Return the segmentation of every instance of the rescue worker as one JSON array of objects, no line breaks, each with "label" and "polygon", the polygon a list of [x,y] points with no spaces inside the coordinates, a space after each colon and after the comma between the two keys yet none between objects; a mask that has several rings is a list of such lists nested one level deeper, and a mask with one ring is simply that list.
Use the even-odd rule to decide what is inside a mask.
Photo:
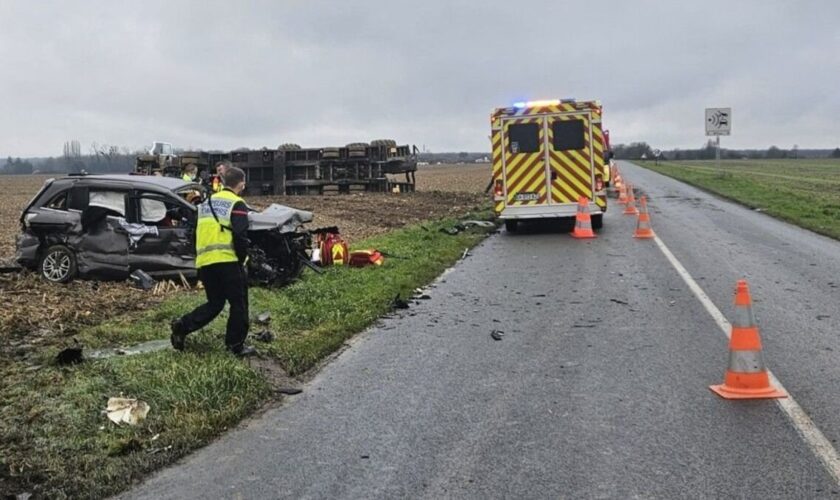
[{"label": "rescue worker", "polygon": [[177,350],[184,350],[186,335],[207,325],[222,311],[226,301],[230,306],[225,338],[226,348],[239,357],[256,354],[254,348],[245,345],[249,324],[247,278],[244,266],[247,258],[248,209],[243,199],[239,195],[245,187],[245,174],[241,169],[225,165],[224,180],[225,187],[221,192],[209,195],[207,200],[200,205],[196,234],[196,266],[206,294],[207,302],[186,315],[171,322],[171,344]]},{"label": "rescue worker", "polygon": [[225,188],[224,180],[224,176],[225,172],[230,166],[230,162],[226,161],[221,161],[216,164],[216,172],[214,176],[212,176],[210,183],[210,188],[211,192],[216,193],[220,192]]},{"label": "rescue worker", "polygon": [[189,182],[194,182],[197,176],[197,168],[195,164],[190,163],[184,167],[184,171],[182,176],[182,180]]}]

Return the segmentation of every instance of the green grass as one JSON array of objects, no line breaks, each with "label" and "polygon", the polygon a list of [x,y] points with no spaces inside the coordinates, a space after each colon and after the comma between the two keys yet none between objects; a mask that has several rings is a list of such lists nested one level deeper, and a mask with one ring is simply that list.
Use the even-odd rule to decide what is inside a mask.
[{"label": "green grass", "polygon": [[840,160],[766,160],[722,161],[719,169],[713,161],[660,162],[659,166],[651,162],[639,162],[639,165],[725,197],[752,208],[759,208],[770,215],[833,238],[840,239]]},{"label": "green grass", "polygon": [[[98,498],[119,492],[139,477],[207,443],[272,397],[269,381],[243,361],[223,351],[224,315],[206,328],[189,337],[186,354],[167,351],[93,361],[65,369],[50,363],[33,372],[27,372],[22,364],[12,363],[2,368],[4,382],[0,392],[0,490],[30,491],[49,498],[75,497]],[[471,230],[452,237],[438,230],[452,221],[442,221],[396,231],[361,243],[353,248],[375,247],[390,255],[383,266],[359,269],[333,268],[322,274],[307,272],[300,282],[281,290],[252,289],[250,295],[251,315],[269,310],[276,338],[271,344],[254,343],[264,356],[274,359],[291,375],[302,374],[389,310],[394,295],[409,296],[415,288],[427,284],[485,236],[485,230]],[[168,321],[203,301],[201,292],[179,294],[156,309],[137,316],[117,318],[78,333],[79,340],[88,347],[122,345],[168,337]],[[138,427],[117,427],[101,414],[108,397],[119,395],[143,399],[152,407],[147,419]],[[55,353],[45,352],[45,363]]]}]

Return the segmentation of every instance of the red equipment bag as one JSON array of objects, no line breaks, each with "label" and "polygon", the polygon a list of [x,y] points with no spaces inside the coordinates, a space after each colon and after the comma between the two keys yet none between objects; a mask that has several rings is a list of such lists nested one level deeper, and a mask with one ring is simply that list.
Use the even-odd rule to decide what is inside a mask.
[{"label": "red equipment bag", "polygon": [[321,263],[322,267],[333,265],[346,265],[349,253],[347,243],[336,233],[323,233],[318,235],[317,239],[320,251]]},{"label": "red equipment bag", "polygon": [[362,267],[370,265],[382,265],[384,261],[384,258],[378,250],[372,249],[366,250],[358,250],[350,253],[349,264],[352,267]]}]

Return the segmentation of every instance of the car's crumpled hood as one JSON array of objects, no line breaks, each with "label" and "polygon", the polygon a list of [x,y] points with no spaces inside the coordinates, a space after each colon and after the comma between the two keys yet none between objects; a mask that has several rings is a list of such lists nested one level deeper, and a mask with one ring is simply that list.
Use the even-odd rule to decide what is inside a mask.
[{"label": "car's crumpled hood", "polygon": [[313,221],[313,213],[308,211],[300,210],[278,204],[272,204],[261,212],[249,212],[249,230],[254,231],[278,229],[281,232],[294,232],[302,224]]}]

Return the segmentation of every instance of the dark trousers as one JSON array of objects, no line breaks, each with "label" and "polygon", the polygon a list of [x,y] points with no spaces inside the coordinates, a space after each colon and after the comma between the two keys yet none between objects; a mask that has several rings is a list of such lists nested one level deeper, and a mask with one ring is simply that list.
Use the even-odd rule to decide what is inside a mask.
[{"label": "dark trousers", "polygon": [[242,265],[238,263],[220,263],[199,268],[198,272],[206,293],[207,302],[181,318],[181,324],[186,334],[192,332],[203,327],[212,321],[223,309],[226,301],[230,304],[229,316],[226,330],[225,343],[229,350],[236,352],[242,349],[249,328],[247,277]]}]

